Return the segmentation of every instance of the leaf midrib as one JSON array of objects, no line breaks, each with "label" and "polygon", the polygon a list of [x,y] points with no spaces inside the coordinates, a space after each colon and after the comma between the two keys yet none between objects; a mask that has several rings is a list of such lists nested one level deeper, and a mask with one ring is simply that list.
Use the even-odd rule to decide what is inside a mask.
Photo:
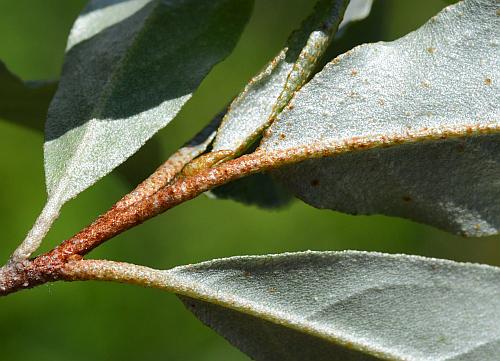
[{"label": "leaf midrib", "polygon": [[[280,317],[278,313],[274,312],[267,307],[268,313],[261,307],[252,308],[252,306],[260,305],[253,300],[247,302],[241,297],[226,296],[226,293],[222,295],[212,292],[212,286],[197,285],[197,282],[192,280],[189,273],[187,277],[181,273],[188,272],[192,272],[188,266],[180,266],[167,271],[163,271],[166,277],[170,277],[168,289],[174,293],[233,310],[292,330],[318,338],[337,345],[373,356],[387,360],[402,361],[407,359],[403,357],[367,346],[356,341],[335,335],[326,334],[310,326],[306,319],[303,323],[291,320],[286,317]],[[451,261],[415,256],[409,256],[410,259],[417,260],[434,261],[444,265],[455,265],[456,263]],[[217,260],[206,262],[195,265],[194,271],[203,271],[203,265],[206,264],[210,267],[204,270],[210,270],[210,268],[217,266]],[[496,267],[467,263],[461,263],[464,265],[485,268],[489,270],[498,271]],[[260,256],[248,256],[246,257],[232,257],[236,260],[239,259],[246,260],[263,258]],[[349,251],[345,253],[362,255],[364,252]],[[372,287],[367,287],[356,291],[358,293],[371,289]],[[224,264],[228,259],[219,260]],[[407,285],[410,283],[401,283],[396,285]],[[453,357],[460,356],[461,354],[450,356]],[[381,254],[376,254],[378,259]],[[396,258],[399,255],[391,255]],[[312,254],[317,252],[306,252]],[[386,287],[391,285],[382,285]]]},{"label": "leaf midrib", "polygon": [[[445,141],[450,139],[467,138],[474,136],[491,135],[500,134],[500,124],[496,124],[492,123],[491,125],[483,125],[479,124],[472,126],[446,127],[436,130],[425,127],[413,132],[408,132],[404,138],[401,134],[381,135],[373,135],[365,137],[355,137],[348,139],[342,139],[320,144],[306,145],[301,145],[293,147],[278,149],[267,149],[263,147],[264,139],[256,152],[267,154],[275,154],[286,153],[290,162],[301,161],[314,158],[318,158],[344,154],[372,149],[389,148],[409,144],[416,144],[428,141]],[[269,135],[266,140],[270,140]]]}]

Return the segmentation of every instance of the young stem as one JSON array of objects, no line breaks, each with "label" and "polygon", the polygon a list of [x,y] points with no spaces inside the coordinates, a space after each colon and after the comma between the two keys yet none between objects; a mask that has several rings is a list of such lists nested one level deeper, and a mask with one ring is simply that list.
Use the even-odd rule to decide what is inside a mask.
[{"label": "young stem", "polygon": [[[0,269],[0,295],[6,295],[21,289],[33,287],[49,281],[57,280],[62,278],[61,269],[68,261],[78,259],[107,240],[136,225],[202,193],[212,188],[230,181],[261,170],[269,166],[274,161],[258,153],[254,153],[221,165],[218,167],[204,170],[192,176],[180,176],[169,185],[151,192],[151,187],[139,186],[131,195],[127,195],[93,223],[48,253],[40,255],[31,261],[17,262],[12,262]],[[136,193],[139,188],[144,188],[144,192]],[[150,184],[147,180],[144,184]]]},{"label": "young stem", "polygon": [[283,154],[277,158],[260,152],[256,152],[211,168],[203,170],[191,176],[180,175],[169,185],[160,189],[151,195],[140,199],[128,207],[120,207],[120,203],[114,206],[90,225],[66,241],[49,253],[38,257],[48,260],[64,260],[70,255],[78,255],[83,256],[102,243],[115,236],[175,206],[193,198],[204,192],[221,185],[250,174],[268,169],[280,163],[279,158],[286,158]]},{"label": "young stem", "polygon": [[444,136],[448,138],[476,134],[488,134],[499,129],[495,126],[489,127],[458,129],[452,128],[433,133],[426,129],[411,135],[404,139],[385,137],[378,137],[366,139],[352,139],[351,141],[327,146],[321,144],[287,150],[269,151],[258,149],[252,153],[207,169],[202,169],[197,173],[190,175],[179,174],[170,184],[145,197],[141,198],[125,207],[119,202],[90,225],[51,251],[38,257],[31,261],[13,262],[0,269],[0,296],[25,288],[29,288],[52,280],[65,279],[61,269],[68,261],[79,260],[93,249],[107,240],[173,207],[193,198],[206,191],[245,176],[299,162],[307,159],[324,157],[347,152],[364,150],[376,147],[392,146],[406,142],[415,142],[433,139],[440,139]]}]

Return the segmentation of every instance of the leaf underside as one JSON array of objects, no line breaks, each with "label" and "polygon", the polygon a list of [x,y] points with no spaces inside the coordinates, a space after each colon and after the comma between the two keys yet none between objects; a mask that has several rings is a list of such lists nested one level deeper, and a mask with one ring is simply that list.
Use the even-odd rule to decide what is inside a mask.
[{"label": "leaf underside", "polygon": [[[339,31],[351,22],[363,19],[368,16],[372,4],[372,0],[356,0],[350,1],[341,22],[342,15],[346,2],[342,0],[321,0],[316,6],[312,14],[305,20],[300,29],[295,31],[290,37],[282,50],[258,75],[254,77],[238,97],[232,103],[219,130],[212,151],[230,150],[236,153],[242,152],[257,139],[264,129],[281,110],[280,106],[286,105],[295,92],[307,81],[330,40],[335,36],[335,21],[340,22]],[[288,204],[293,197],[273,180],[271,176],[264,174],[233,182],[228,185],[217,188],[209,193],[212,198],[230,199],[246,204],[259,206],[265,208],[276,208]],[[303,54],[307,54],[312,61],[305,69],[303,63],[305,58]],[[323,37],[330,38],[325,42],[314,46],[310,45]],[[325,28],[330,30],[320,36],[316,35],[321,33]],[[313,54],[312,48],[318,53]],[[325,26],[325,20],[329,25]]]},{"label": "leaf underside", "polygon": [[228,150],[240,153],[245,150],[258,138],[262,131],[280,111],[280,102],[286,104],[292,96],[294,91],[298,90],[307,80],[320,56],[334,36],[341,21],[348,2],[347,0],[319,0],[313,12],[303,23],[300,28],[291,34],[284,47],[279,53],[257,76],[252,79],[242,92],[231,104],[224,118],[214,142],[213,151]]},{"label": "leaf underside", "polygon": [[344,252],[310,252],[272,256],[238,257],[179,267],[167,272],[179,282],[184,290],[181,298],[191,312],[255,360],[369,360],[380,358],[403,360],[495,360],[500,352],[500,289],[499,282],[500,268],[411,256],[348,251]]},{"label": "leaf underside", "polygon": [[500,32],[499,4],[494,0],[467,0],[445,9],[418,30],[394,42],[362,45],[335,59],[302,88],[270,128],[260,147],[264,151],[292,151],[313,146],[317,154],[330,157],[312,160],[278,170],[276,174],[291,192],[315,207],[332,209],[358,214],[380,213],[405,217],[430,224],[458,234],[476,236],[496,234],[500,226],[500,134],[500,118],[498,106],[500,102],[500,44],[497,36]]},{"label": "leaf underside", "polygon": [[500,179],[500,137],[496,135],[485,135],[466,138],[454,138],[445,140],[406,144],[381,150],[376,149],[339,155],[333,159],[327,158],[306,161],[297,166],[285,167],[275,172],[275,176],[302,200],[318,208],[333,209],[352,214],[375,214],[380,213],[412,219],[465,236],[480,236],[496,234],[500,225],[500,184],[496,181]]}]

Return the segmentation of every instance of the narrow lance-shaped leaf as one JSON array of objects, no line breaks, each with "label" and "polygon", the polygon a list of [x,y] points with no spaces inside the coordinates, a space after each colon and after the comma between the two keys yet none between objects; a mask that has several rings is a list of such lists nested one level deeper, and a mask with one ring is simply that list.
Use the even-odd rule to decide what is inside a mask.
[{"label": "narrow lance-shaped leaf", "polygon": [[37,130],[43,130],[48,107],[56,89],[57,83],[48,81],[29,81],[25,82],[9,71],[3,62],[0,61],[0,118],[16,122],[18,124]]},{"label": "narrow lance-shaped leaf", "polygon": [[349,0],[319,0],[313,12],[300,28],[291,35],[284,48],[265,68],[262,72],[252,79],[242,92],[231,104],[224,118],[214,143],[213,152],[231,150],[236,154],[246,150],[256,139],[288,102],[293,94],[297,90],[307,81],[320,57],[326,49],[336,32],[348,4]]},{"label": "narrow lance-shaped leaf", "polygon": [[406,217],[431,224],[460,234],[477,236],[497,233],[500,226],[500,124],[500,44],[498,38],[500,31],[500,4],[494,0],[466,0],[445,9],[421,28],[394,42],[365,45],[356,48],[331,62],[296,95],[291,104],[278,118],[263,141],[260,150],[265,152],[286,151],[291,154],[308,153],[312,157],[335,156],[311,160],[279,170],[278,175],[290,190],[300,198],[316,207],[334,209],[352,213],[381,213]]},{"label": "narrow lance-shaped leaf", "polygon": [[[289,101],[294,93],[308,80],[319,60],[336,33],[337,27],[341,28],[353,21],[360,20],[368,15],[372,5],[372,0],[354,0],[350,1],[328,0],[320,0],[312,13],[300,28],[291,35],[284,48],[266,67],[262,72],[252,79],[242,92],[231,104],[216,137],[213,148],[214,152],[231,150],[233,156],[246,150],[260,135]],[[214,198],[229,199],[266,208],[277,208],[288,204],[293,197],[267,174],[257,174],[210,191],[208,195]]]},{"label": "narrow lance-shaped leaf", "polygon": [[69,199],[107,173],[132,154],[159,129],[166,125],[176,114],[187,100],[213,65],[227,56],[235,44],[251,10],[251,1],[220,0],[207,2],[191,1],[116,1],[111,4],[102,0],[90,2],[89,7],[77,20],[71,32],[60,86],[50,109],[46,130],[45,160],[49,197],[59,197],[63,201]]},{"label": "narrow lance-shaped leaf", "polygon": [[359,252],[307,252],[303,253],[256,257],[237,257],[177,268],[169,272],[186,289],[181,292],[191,296],[182,300],[194,314],[244,352],[259,361],[303,360],[332,361],[388,359],[395,360],[495,360],[500,352],[500,268],[409,256]]},{"label": "narrow lance-shaped leaf", "polygon": [[46,125],[45,168],[49,201],[28,238],[38,241],[56,216],[62,204],[97,181],[139,149],[154,133],[170,122],[213,66],[231,52],[251,12],[253,0],[218,0],[212,1],[182,0],[125,0],[117,1],[93,0],[76,21],[70,33],[60,85],[50,108]]},{"label": "narrow lance-shaped leaf", "polygon": [[185,285],[202,294],[195,298],[183,298],[187,307],[204,322],[228,339],[232,343],[258,361],[287,360],[373,360],[379,358],[395,360],[495,360],[500,351],[500,289],[499,284],[500,268],[407,256],[357,252],[321,253],[310,252],[278,256],[237,258],[210,262],[178,269],[176,276],[181,276]]},{"label": "narrow lance-shaped leaf", "polygon": [[94,260],[69,263],[64,271],[68,279],[77,280],[93,279],[124,282],[158,288],[177,293],[186,305],[198,318],[228,339],[232,344],[258,361],[306,360],[325,361],[374,360],[380,358],[394,360],[448,360],[469,360],[496,361],[500,350],[500,268],[413,256],[350,251],[342,252],[308,252],[276,255],[237,257],[178,267],[165,271],[116,262]]}]

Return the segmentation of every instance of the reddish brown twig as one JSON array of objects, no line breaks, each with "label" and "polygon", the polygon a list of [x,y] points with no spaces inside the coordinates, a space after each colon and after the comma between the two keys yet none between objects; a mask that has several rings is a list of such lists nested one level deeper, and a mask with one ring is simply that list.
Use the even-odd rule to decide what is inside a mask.
[{"label": "reddish brown twig", "polygon": [[100,217],[93,223],[51,251],[30,261],[13,262],[0,269],[0,296],[47,282],[66,278],[61,271],[64,264],[72,260],[79,260],[90,251],[107,240],[177,205],[193,198],[206,191],[234,180],[254,173],[276,168],[308,159],[329,156],[350,151],[364,150],[376,147],[384,147],[409,142],[455,137],[476,134],[486,134],[499,130],[495,127],[485,127],[474,129],[448,129],[433,133],[428,130],[415,133],[405,139],[395,139],[388,137],[378,137],[367,139],[353,139],[352,141],[328,146],[322,145],[272,152],[261,150],[215,166],[188,176],[180,174],[168,185],[155,191],[135,197],[134,201],[125,206],[122,200]]}]

